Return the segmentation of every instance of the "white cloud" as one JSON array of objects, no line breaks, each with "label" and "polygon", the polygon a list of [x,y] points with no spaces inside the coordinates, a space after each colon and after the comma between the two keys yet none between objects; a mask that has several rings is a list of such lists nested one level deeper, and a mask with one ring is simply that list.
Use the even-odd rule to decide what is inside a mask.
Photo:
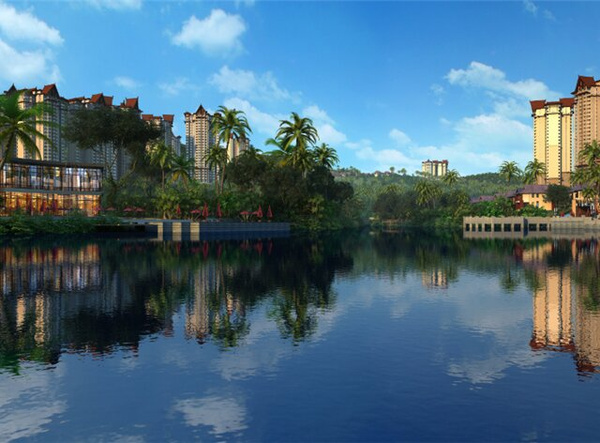
[{"label": "white cloud", "polygon": [[402,131],[398,129],[394,128],[389,132],[389,138],[393,140],[397,146],[403,146],[408,145],[411,141],[410,137]]},{"label": "white cloud", "polygon": [[199,88],[197,84],[193,83],[187,78],[183,77],[179,77],[172,81],[159,83],[158,86],[166,95],[176,96],[186,91],[197,91]]},{"label": "white cloud", "polygon": [[318,132],[320,141],[328,144],[334,146],[346,142],[347,138],[345,134],[341,132],[336,129],[331,125],[326,123],[327,124],[315,125]]},{"label": "white cloud", "polygon": [[438,84],[433,84],[429,87],[432,93],[436,99],[436,104],[438,105],[442,105],[443,103],[443,97],[445,93],[445,90],[443,86]]},{"label": "white cloud", "polygon": [[19,51],[9,45],[0,39],[0,70],[0,78],[8,82],[33,82],[37,81],[50,82],[57,82],[60,78],[60,72],[58,66],[52,62],[52,53],[49,51]]},{"label": "white cloud", "polygon": [[116,76],[113,81],[116,85],[122,88],[131,90],[139,88],[142,85],[139,82],[129,77],[125,76]]},{"label": "white cloud", "polygon": [[323,110],[316,105],[312,105],[303,109],[302,113],[305,117],[312,118],[313,122],[330,124],[334,124],[334,120],[330,118],[326,111]]},{"label": "white cloud", "polygon": [[246,116],[254,135],[258,132],[266,136],[265,138],[274,137],[279,127],[279,121],[284,118],[263,112],[258,109],[249,102],[240,98],[231,98],[224,101],[224,106],[243,111],[246,115]]},{"label": "white cloud", "polygon": [[458,85],[467,88],[480,88],[485,90],[532,100],[539,99],[546,99],[551,100],[559,98],[560,94],[549,89],[544,83],[534,79],[527,79],[514,82],[507,80],[506,75],[503,71],[476,61],[472,61],[467,69],[451,69],[445,78],[453,85]]},{"label": "white cloud", "polygon": [[240,97],[253,99],[280,100],[289,100],[293,98],[291,94],[286,90],[279,87],[277,81],[271,72],[267,72],[261,75],[258,75],[251,71],[243,70],[233,70],[225,65],[216,73],[210,76],[208,82],[216,87],[221,93],[233,93]]},{"label": "white cloud", "polygon": [[209,16],[204,19],[200,20],[193,16],[183,24],[181,31],[172,38],[172,42],[177,45],[192,48],[197,47],[207,55],[218,55],[225,56],[239,53],[243,48],[240,39],[241,35],[246,31],[246,25],[241,16],[229,14],[220,9],[213,9]]},{"label": "white cloud", "polygon": [[48,43],[54,45],[59,45],[63,43],[63,39],[57,29],[50,26],[33,15],[28,11],[17,11],[14,7],[0,2],[0,32],[9,39],[13,40],[30,41],[37,43]]},{"label": "white cloud", "polygon": [[85,0],[90,4],[95,7],[99,9],[110,9],[119,11],[128,10],[137,10],[141,9],[142,5],[142,0]]},{"label": "white cloud", "polygon": [[529,0],[524,0],[523,3],[525,10],[533,15],[536,15],[538,10],[537,4],[536,6],[533,1]]}]

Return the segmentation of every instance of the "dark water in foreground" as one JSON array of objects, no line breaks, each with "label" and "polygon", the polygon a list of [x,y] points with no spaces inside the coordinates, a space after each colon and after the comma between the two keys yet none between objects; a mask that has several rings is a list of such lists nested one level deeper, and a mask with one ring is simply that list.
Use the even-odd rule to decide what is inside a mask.
[{"label": "dark water in foreground", "polygon": [[600,433],[600,264],[597,240],[466,241],[455,237],[438,238],[409,233],[298,239],[173,243],[106,241],[16,243],[0,246],[0,441],[27,439],[46,441],[176,441],[203,440],[283,441],[484,440],[566,441],[597,440]]}]

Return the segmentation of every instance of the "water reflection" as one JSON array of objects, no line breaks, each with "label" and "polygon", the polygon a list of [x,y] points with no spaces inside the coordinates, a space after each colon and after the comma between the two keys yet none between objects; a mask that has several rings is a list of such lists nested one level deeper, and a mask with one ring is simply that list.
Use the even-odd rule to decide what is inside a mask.
[{"label": "water reflection", "polygon": [[[471,242],[454,235],[441,238],[413,232],[392,235],[381,233],[373,235],[349,234],[312,239],[253,240],[176,243],[96,241],[55,244],[10,244],[0,247],[0,367],[18,374],[23,361],[56,365],[62,353],[86,353],[99,356],[118,350],[136,356],[143,337],[157,333],[167,337],[178,334],[201,345],[211,342],[222,350],[240,347],[252,337],[252,329],[266,328],[265,324],[252,324],[249,314],[259,307],[267,312],[265,320],[278,330],[280,337],[296,346],[315,336],[321,323],[332,321],[339,296],[333,283],[340,278],[351,280],[366,276],[393,281],[416,277],[426,293],[449,293],[464,273],[488,276],[509,294],[525,286],[532,295],[532,333],[530,347],[534,350],[573,353],[577,370],[582,373],[596,372],[600,366],[600,271],[597,240],[484,240]],[[497,331],[510,324],[496,315]],[[180,314],[183,319],[181,330],[175,330],[175,318]],[[404,301],[398,312],[407,313],[407,305]],[[477,311],[479,318],[488,314]]]}]

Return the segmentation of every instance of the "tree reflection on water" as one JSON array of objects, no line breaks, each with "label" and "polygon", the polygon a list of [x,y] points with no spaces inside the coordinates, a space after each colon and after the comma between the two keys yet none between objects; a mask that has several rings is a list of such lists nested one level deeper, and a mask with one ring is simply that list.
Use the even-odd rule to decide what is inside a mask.
[{"label": "tree reflection on water", "polygon": [[[205,242],[54,241],[5,244],[0,250],[0,367],[18,374],[22,360],[55,365],[63,352],[83,353],[101,356],[115,351],[136,352],[143,337],[158,334],[168,336],[180,333],[201,345],[211,342],[222,350],[242,346],[252,328],[250,312],[264,306],[270,320],[277,326],[282,338],[297,346],[317,333],[320,316],[335,308],[339,296],[334,283],[337,277],[357,278],[366,275],[384,276],[391,279],[404,279],[414,274],[420,278],[425,292],[447,290],[464,272],[491,275],[508,294],[525,285],[533,295],[534,313],[533,349],[548,349],[573,352],[579,371],[593,371],[600,363],[595,341],[600,305],[600,264],[596,240],[490,240],[468,241],[455,234],[433,235],[417,231],[395,233],[343,233],[313,238],[299,238]],[[568,287],[574,287],[571,311],[549,312],[547,308],[557,296],[565,303]],[[176,332],[173,318],[183,314],[185,330]],[[559,316],[564,330],[554,330],[554,323],[545,321]],[[576,326],[561,320],[568,316],[576,318]],[[559,281],[561,293],[551,292]]]}]

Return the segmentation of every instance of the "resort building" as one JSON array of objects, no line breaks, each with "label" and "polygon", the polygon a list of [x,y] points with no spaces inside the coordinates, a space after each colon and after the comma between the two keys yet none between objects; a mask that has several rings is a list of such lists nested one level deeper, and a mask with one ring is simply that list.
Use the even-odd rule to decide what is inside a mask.
[{"label": "resort building", "polygon": [[570,182],[570,175],[573,168],[572,159],[572,127],[574,98],[563,98],[558,101],[548,102],[544,100],[530,101],[533,120],[533,149],[534,159],[544,164],[546,169],[545,177],[538,180],[538,184],[558,184],[568,186]]},{"label": "resort building", "polygon": [[442,160],[440,161],[436,160],[431,160],[427,160],[422,162],[422,173],[435,177],[441,177],[445,176],[448,170],[448,160]]},{"label": "resort building", "polygon": [[185,149],[182,149],[181,140],[181,136],[176,136],[173,132],[174,115],[170,114],[165,114],[161,116],[155,116],[151,114],[142,114],[142,119],[157,128],[161,131],[161,139],[165,145],[170,147],[176,155],[180,155],[184,154]]},{"label": "resort building", "polygon": [[525,186],[516,190],[507,196],[512,199],[515,209],[519,210],[528,205],[547,210],[553,210],[552,203],[546,200],[547,185],[525,185]]},{"label": "resort building", "polygon": [[594,140],[600,140],[600,80],[596,80],[592,77],[583,76],[579,76],[577,82],[575,90],[571,93],[574,95],[574,114],[575,118],[574,125],[574,150],[573,154],[575,165],[579,165],[579,154],[583,148]]},{"label": "resort building", "polygon": [[44,214],[63,215],[73,210],[79,210],[89,215],[96,215],[99,209],[102,186],[103,167],[96,165],[90,165],[34,160],[14,159],[10,162],[7,162],[0,174],[0,203],[1,211],[5,214],[20,210],[24,211],[29,214]]}]

